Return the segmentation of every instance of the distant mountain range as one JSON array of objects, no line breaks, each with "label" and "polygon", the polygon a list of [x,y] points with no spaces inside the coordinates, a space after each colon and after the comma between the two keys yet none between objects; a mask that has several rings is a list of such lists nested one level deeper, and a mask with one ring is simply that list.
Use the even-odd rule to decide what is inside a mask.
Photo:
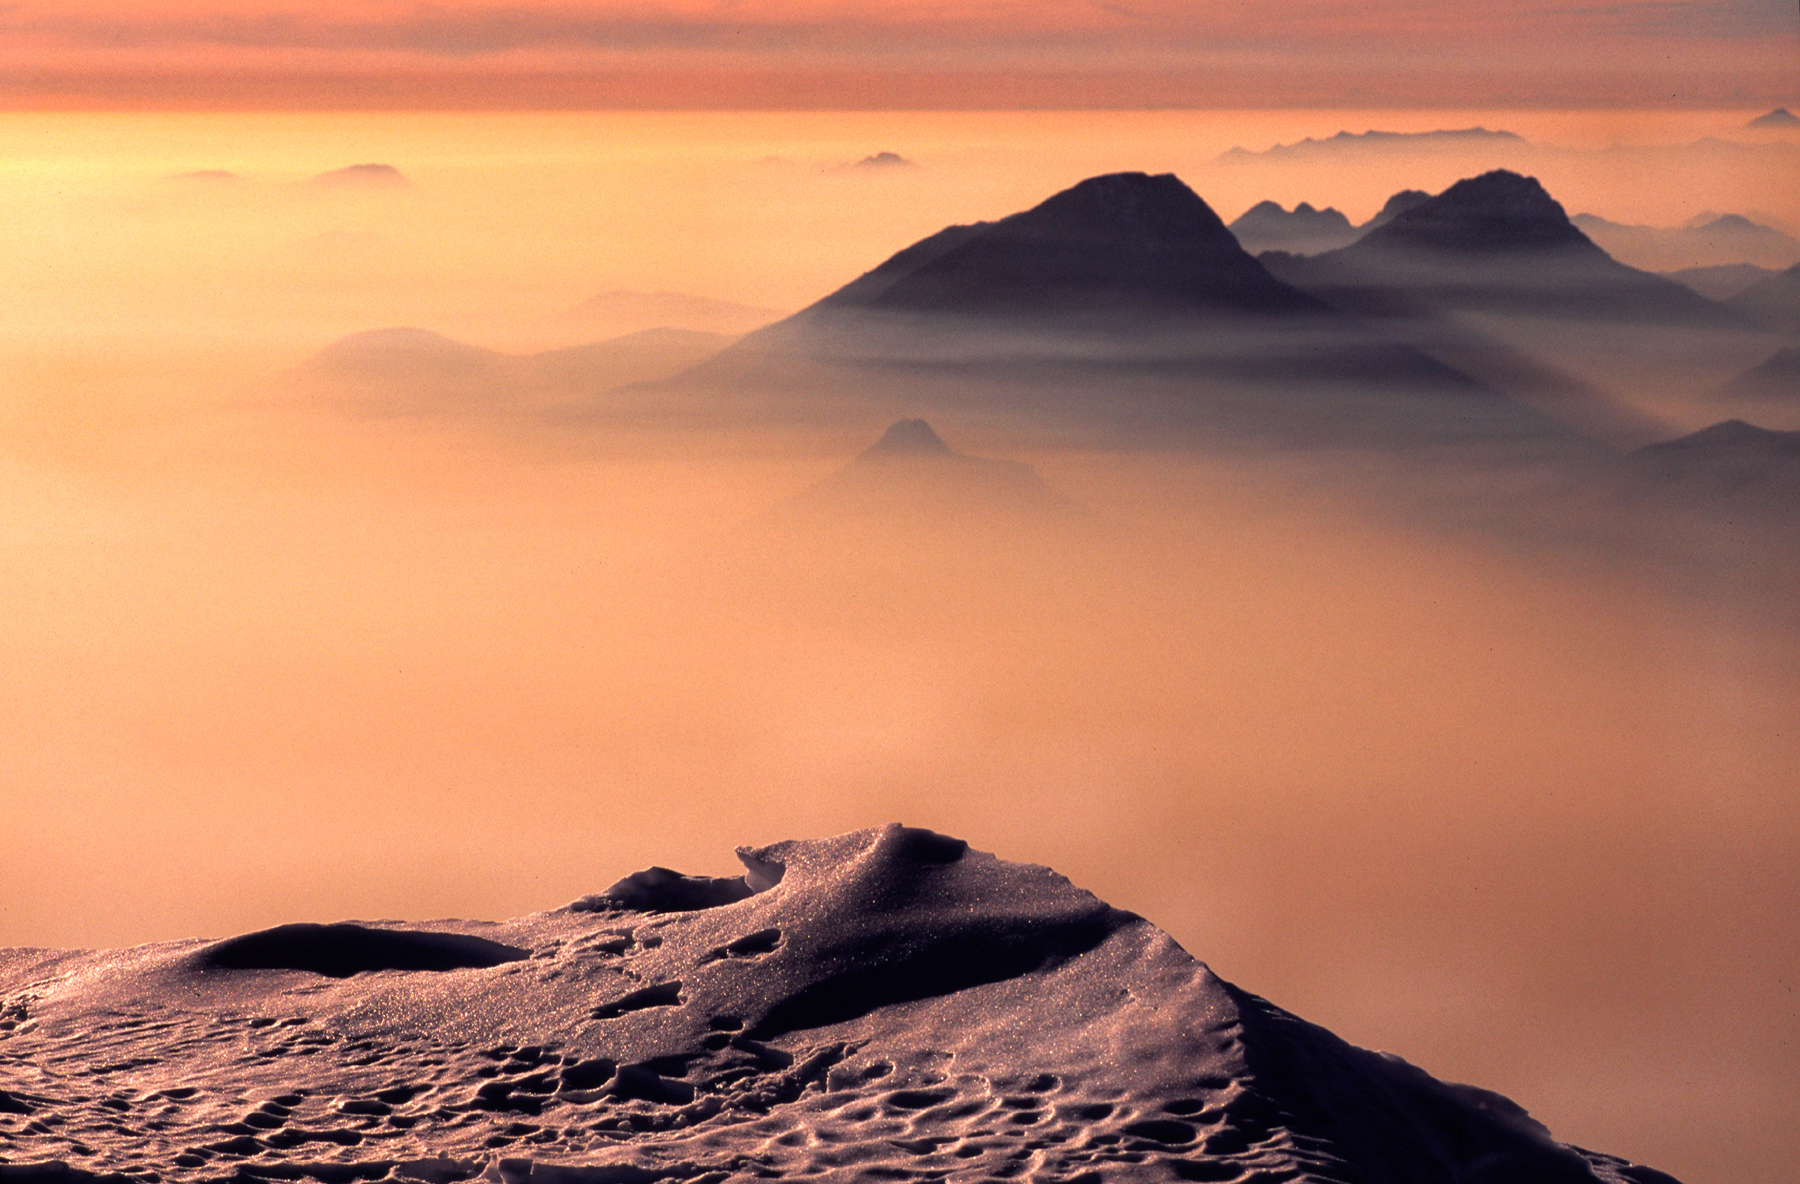
[{"label": "distant mountain range", "polygon": [[1739,313],[1779,332],[1791,335],[1800,335],[1800,263],[1750,286],[1729,299],[1726,304]]},{"label": "distant mountain range", "polygon": [[1787,268],[1800,261],[1800,241],[1780,230],[1735,214],[1709,215],[1676,229],[1618,224],[1591,214],[1578,214],[1571,220],[1591,239],[1616,258],[1635,267],[1662,272],[1745,263],[1773,269]]},{"label": "distant mountain range", "polygon": [[1028,210],[994,222],[950,227],[914,244],[797,315],[750,335],[673,385],[695,391],[729,392],[737,406],[790,402],[808,414],[875,414],[884,409],[978,408],[1047,426],[1155,437],[1173,432],[1194,439],[1304,440],[1379,444],[1564,438],[1556,424],[1417,349],[1394,342],[1275,276],[1244,249],[1206,203],[1174,177],[1129,173],[1090,178]]},{"label": "distant mountain range", "polygon": [[1222,164],[1254,159],[1294,159],[1401,150],[1407,151],[1462,150],[1473,148],[1525,148],[1530,146],[1527,140],[1511,132],[1473,127],[1467,129],[1400,132],[1373,130],[1357,133],[1342,131],[1328,138],[1309,137],[1293,144],[1277,145],[1258,152],[1235,146],[1217,158]]},{"label": "distant mountain range", "polygon": [[1773,269],[1745,263],[1728,264],[1682,269],[1665,273],[1668,277],[1689,287],[1710,300],[1725,301],[1776,273]]},{"label": "distant mountain range", "polygon": [[515,355],[462,343],[421,328],[392,328],[353,334],[317,353],[293,375],[304,392],[379,414],[497,412],[536,407],[677,373],[715,354],[733,339],[726,336],[668,329],[649,330],[596,343],[526,355]]},{"label": "distant mountain range", "polygon": [[663,291],[649,292],[613,289],[590,298],[568,310],[563,319],[611,337],[650,329],[669,328],[737,336],[769,324],[787,315],[784,311],[683,293]]},{"label": "distant mountain range", "polygon": [[1409,189],[1394,194],[1374,217],[1360,226],[1353,225],[1345,215],[1330,206],[1321,211],[1302,201],[1290,212],[1271,200],[1260,202],[1230,224],[1229,228],[1245,250],[1253,254],[1276,250],[1297,254],[1314,254],[1348,245],[1362,234],[1391,220],[1403,212],[1429,199],[1430,195],[1422,191]]}]

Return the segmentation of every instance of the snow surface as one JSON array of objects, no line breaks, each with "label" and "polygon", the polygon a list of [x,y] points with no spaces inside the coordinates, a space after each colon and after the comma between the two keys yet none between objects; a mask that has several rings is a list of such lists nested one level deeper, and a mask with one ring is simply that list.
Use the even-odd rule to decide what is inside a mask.
[{"label": "snow surface", "polygon": [[198,940],[111,951],[12,950],[0,953],[0,1180],[483,1180],[512,1182],[1027,1180],[1530,1184],[1594,1181],[1671,1184],[1664,1174],[1557,1143],[1519,1107],[1488,1091],[1442,1083],[1395,1057],[1361,1050],[1219,979],[1143,918],[1112,908],[1046,868],[1005,862],[939,834],[896,826],[740,851],[745,877],[706,879],[653,868],[562,909],[499,923],[292,925],[218,942]]}]

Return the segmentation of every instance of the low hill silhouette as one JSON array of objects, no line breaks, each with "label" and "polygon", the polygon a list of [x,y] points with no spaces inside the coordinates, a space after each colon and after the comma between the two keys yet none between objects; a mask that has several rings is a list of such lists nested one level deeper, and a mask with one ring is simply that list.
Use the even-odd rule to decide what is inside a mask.
[{"label": "low hill silhouette", "polygon": [[1728,306],[1739,313],[1784,334],[1800,335],[1800,263],[1746,288],[1725,302]]},{"label": "low hill silhouette", "polygon": [[1743,263],[1777,270],[1800,262],[1800,241],[1780,230],[1735,214],[1707,215],[1683,227],[1667,228],[1619,224],[1591,214],[1579,214],[1572,222],[1614,258],[1637,268],[1664,272]]},{"label": "low hill silhouette", "polygon": [[403,327],[362,332],[339,340],[306,361],[293,376],[304,393],[370,412],[391,414],[513,411],[541,406],[677,373],[715,354],[733,339],[720,335],[666,329],[648,330],[595,343],[519,356],[463,343],[424,329]]},{"label": "low hill silhouette", "polygon": [[393,189],[408,187],[410,183],[396,166],[383,163],[362,163],[347,166],[319,174],[311,179],[310,184],[321,187],[338,188]]},{"label": "low hill silhouette", "polygon": [[1626,459],[1629,478],[1644,495],[1694,511],[1733,515],[1751,514],[1789,529],[1800,510],[1800,431],[1769,430],[1736,418],[1716,424],[1689,435],[1639,448]]},{"label": "low hill silhouette", "polygon": [[1800,412],[1800,345],[1779,349],[1767,359],[1736,377],[1722,387],[1719,393],[1724,397],[1783,404]]},{"label": "low hill silhouette", "polygon": [[1708,299],[1724,302],[1775,274],[1775,270],[1751,264],[1736,264],[1688,268],[1665,273],[1668,278],[1684,284]]}]

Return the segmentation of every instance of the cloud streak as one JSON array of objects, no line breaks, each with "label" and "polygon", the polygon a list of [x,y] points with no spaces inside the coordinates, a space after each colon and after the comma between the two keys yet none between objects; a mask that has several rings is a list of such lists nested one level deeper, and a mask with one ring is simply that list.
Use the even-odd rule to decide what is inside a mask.
[{"label": "cloud streak", "polygon": [[[1213,4],[1061,0],[1039,7],[909,3],[880,5],[824,0],[812,3],[628,4],[397,7],[305,11],[277,6],[173,9],[159,4],[55,11],[33,4],[0,10],[0,94],[91,92],[104,102],[111,77],[119,94],[158,76],[203,81],[233,79],[240,95],[260,79],[387,76],[396,85],[441,74],[480,91],[478,81],[661,71],[746,76],[775,71],[789,75],[793,100],[833,107],[866,102],[857,83],[841,94],[816,83],[822,76],[986,76],[984,105],[1005,105],[1009,78],[1029,92],[1032,78],[1076,78],[1069,105],[1093,105],[1099,79],[1121,74],[1127,81],[1112,104],[1318,103],[1336,89],[1347,102],[1594,102],[1633,105],[1652,100],[1716,103],[1790,100],[1793,53],[1800,48],[1800,19],[1764,0],[1677,4],[1662,0],[1578,6],[1526,3],[1474,9],[1424,0],[1400,0],[1351,9],[1310,0],[1271,13]],[[1209,73],[1257,92],[1239,100]],[[581,105],[576,84],[550,105]],[[446,101],[427,87],[417,98],[426,107]],[[669,104],[689,105],[681,92],[663,89]],[[1250,76],[1267,71],[1281,87]]]}]

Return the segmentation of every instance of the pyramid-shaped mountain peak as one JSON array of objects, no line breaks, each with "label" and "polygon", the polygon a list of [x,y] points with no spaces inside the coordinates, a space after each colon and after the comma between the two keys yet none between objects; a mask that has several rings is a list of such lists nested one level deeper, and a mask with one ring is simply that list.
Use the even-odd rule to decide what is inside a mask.
[{"label": "pyramid-shaped mountain peak", "polygon": [[1053,318],[1141,320],[1209,312],[1254,314],[1317,311],[1317,302],[1275,279],[1244,249],[1216,213],[1187,184],[1170,174],[1120,173],[1089,178],[1024,211],[994,222],[951,228],[902,251],[871,272],[821,302],[825,308],[1037,321]]},{"label": "pyramid-shaped mountain peak", "polygon": [[952,455],[952,451],[924,419],[904,419],[896,422],[889,427],[878,441],[863,453],[863,457],[892,457],[938,455]]},{"label": "pyramid-shaped mountain peak", "polygon": [[1535,178],[1503,170],[1497,170],[1458,182],[1431,199],[1412,206],[1366,236],[1363,241],[1371,245],[1410,247],[1431,250],[1482,253],[1554,250],[1599,251],[1569,219],[1564,209]]}]

